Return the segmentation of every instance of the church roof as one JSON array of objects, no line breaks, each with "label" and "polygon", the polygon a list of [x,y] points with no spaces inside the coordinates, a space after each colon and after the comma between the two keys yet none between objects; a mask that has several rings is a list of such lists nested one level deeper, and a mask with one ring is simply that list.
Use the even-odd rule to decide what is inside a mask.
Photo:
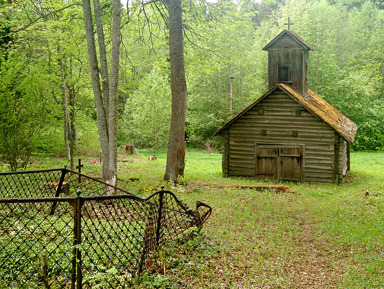
[{"label": "church roof", "polygon": [[261,97],[221,127],[213,136],[219,135],[226,129],[238,120],[242,116],[271,94],[277,89],[280,89],[285,92],[309,111],[321,119],[329,125],[345,139],[346,141],[351,142],[353,141],[357,130],[357,125],[342,113],[326,101],[310,90],[308,95],[304,97],[290,86],[286,84],[280,83],[276,85]]},{"label": "church roof", "polygon": [[313,51],[314,49],[297,34],[294,32],[290,30],[284,30],[279,34],[264,47],[263,50],[268,50],[274,46],[279,40],[285,36],[287,36],[292,39],[295,43],[304,48]]}]

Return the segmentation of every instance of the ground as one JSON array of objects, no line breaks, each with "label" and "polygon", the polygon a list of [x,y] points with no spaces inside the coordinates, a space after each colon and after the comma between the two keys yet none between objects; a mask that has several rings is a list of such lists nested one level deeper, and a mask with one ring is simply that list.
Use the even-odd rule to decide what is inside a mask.
[{"label": "ground", "polygon": [[[370,153],[356,152],[352,153],[352,171],[344,185],[326,184],[289,183],[275,184],[240,178],[222,178],[221,173],[221,155],[198,152],[187,152],[185,179],[181,179],[175,184],[162,182],[165,165],[165,154],[139,150],[141,156],[120,156],[119,166],[119,185],[132,192],[141,196],[145,196],[165,185],[192,208],[196,200],[205,202],[213,207],[213,214],[197,237],[188,241],[180,247],[168,249],[161,253],[156,266],[145,271],[139,287],[144,288],[382,288],[384,280],[384,153]],[[100,171],[101,165],[94,159],[84,159],[84,172],[96,176]],[[293,191],[281,192],[245,188],[240,186],[271,186],[282,185],[288,187]],[[35,168],[43,168],[48,166],[35,158]],[[148,155],[155,155],[159,158],[155,161],[148,160]]]}]

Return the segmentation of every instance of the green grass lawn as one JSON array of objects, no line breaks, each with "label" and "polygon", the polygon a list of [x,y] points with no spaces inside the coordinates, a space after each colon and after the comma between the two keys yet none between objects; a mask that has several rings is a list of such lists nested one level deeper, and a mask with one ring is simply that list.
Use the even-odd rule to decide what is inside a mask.
[{"label": "green grass lawn", "polygon": [[[221,155],[198,152],[188,152],[186,158],[185,178],[174,187],[168,183],[164,184],[193,208],[195,200],[201,200],[213,207],[213,214],[205,225],[201,235],[178,248],[172,248],[160,254],[157,264],[152,268],[147,268],[140,286],[146,288],[380,288],[384,282],[384,153],[355,152],[351,154],[351,173],[344,185],[325,184],[291,183],[278,184],[288,187],[298,193],[280,193],[247,189],[232,189],[233,185],[277,185],[248,179],[236,178],[222,178],[221,173]],[[157,153],[158,161],[149,161],[146,157],[154,153],[140,149],[141,156],[119,156],[119,185],[133,193],[144,196],[159,188],[164,174],[166,153]],[[34,159],[30,169],[64,166],[65,160],[39,157]],[[96,159],[84,158],[84,173],[96,176],[100,173],[101,166]],[[365,196],[368,189],[370,196]],[[133,181],[129,178],[139,179]]]}]

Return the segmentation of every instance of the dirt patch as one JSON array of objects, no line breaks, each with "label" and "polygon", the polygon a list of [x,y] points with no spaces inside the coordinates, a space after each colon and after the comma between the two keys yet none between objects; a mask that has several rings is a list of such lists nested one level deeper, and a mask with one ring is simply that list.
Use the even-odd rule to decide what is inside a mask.
[{"label": "dirt patch", "polygon": [[296,241],[298,250],[292,257],[288,264],[287,272],[290,277],[288,279],[290,284],[295,288],[337,288],[345,273],[345,270],[338,266],[343,259],[347,258],[346,252],[341,248],[339,248],[327,240],[321,240],[313,238],[313,225],[310,220],[303,220],[300,225],[302,231],[299,237]]}]

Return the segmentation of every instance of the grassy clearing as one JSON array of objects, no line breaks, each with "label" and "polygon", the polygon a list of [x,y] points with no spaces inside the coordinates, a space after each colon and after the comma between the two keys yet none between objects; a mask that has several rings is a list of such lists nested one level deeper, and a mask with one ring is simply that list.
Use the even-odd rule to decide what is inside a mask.
[{"label": "grassy clearing", "polygon": [[[204,201],[213,207],[213,214],[204,227],[203,234],[181,246],[161,253],[157,265],[147,270],[141,286],[145,288],[360,288],[380,288],[384,282],[384,153],[352,153],[352,171],[347,183],[341,186],[330,184],[303,184],[283,183],[300,194],[285,193],[259,192],[249,189],[231,189],[222,185],[249,185],[266,184],[259,181],[237,178],[221,178],[221,155],[196,152],[187,152],[186,177],[172,190],[192,207],[196,200]],[[165,153],[157,153],[158,161],[150,161],[146,158],[153,153],[143,149],[141,157],[129,157],[121,155],[119,159],[119,178],[121,186],[134,193],[141,195],[147,195],[161,185],[165,166]],[[66,161],[41,158],[35,158],[32,168],[39,168],[63,165]],[[86,173],[93,175],[99,174],[101,166],[96,159],[84,159]],[[169,189],[172,184],[165,184]],[[130,178],[138,179],[131,182]],[[368,189],[369,196],[365,196]]]}]

